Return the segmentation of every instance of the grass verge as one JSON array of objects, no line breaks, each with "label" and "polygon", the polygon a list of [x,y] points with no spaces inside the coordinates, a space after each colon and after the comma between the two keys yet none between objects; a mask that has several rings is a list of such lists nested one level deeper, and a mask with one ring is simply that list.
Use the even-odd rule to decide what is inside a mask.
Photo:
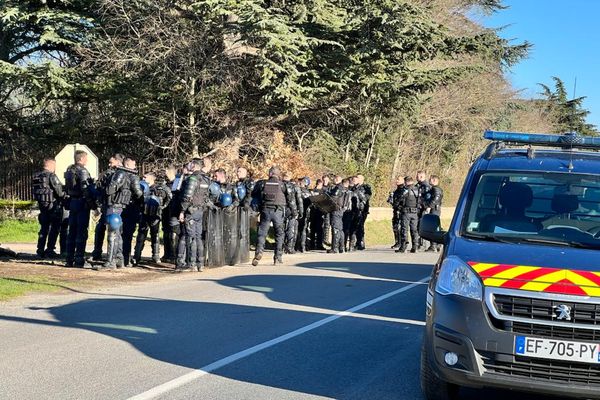
[{"label": "grass verge", "polygon": [[31,219],[25,220],[9,219],[0,220],[0,243],[36,243],[38,234],[39,228],[38,220]]},{"label": "grass verge", "polygon": [[5,301],[34,292],[52,292],[62,290],[62,282],[52,280],[42,277],[25,276],[17,278],[5,277],[0,277],[0,301]]},{"label": "grass verge", "polygon": [[[365,229],[365,234],[367,245],[371,246],[392,245],[395,240],[393,233],[391,220],[373,221],[366,220]],[[447,230],[451,221],[451,216],[447,218],[442,218],[442,227]]]}]

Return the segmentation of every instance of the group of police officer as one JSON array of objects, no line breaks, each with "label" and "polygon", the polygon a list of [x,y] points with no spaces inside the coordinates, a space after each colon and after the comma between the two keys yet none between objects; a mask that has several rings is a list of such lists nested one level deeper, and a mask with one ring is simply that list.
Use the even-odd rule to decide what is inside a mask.
[{"label": "group of police officer", "polygon": [[[180,168],[170,167],[160,173],[147,173],[140,179],[134,159],[116,153],[109,159],[108,168],[94,181],[86,168],[88,154],[79,150],[74,155],[74,163],[66,170],[64,188],[56,175],[56,162],[53,158],[44,159],[44,169],[34,175],[32,192],[40,207],[39,221],[41,226],[37,246],[37,256],[44,258],[57,258],[56,243],[60,234],[60,246],[68,267],[90,267],[85,255],[90,215],[92,211],[99,218],[95,230],[92,260],[96,270],[124,268],[139,264],[146,239],[150,236],[153,262],[173,262],[179,271],[200,271],[206,266],[232,265],[249,261],[251,216],[259,214],[259,222],[255,256],[251,263],[256,266],[263,257],[267,235],[272,223],[275,234],[274,264],[281,264],[284,251],[289,254],[310,250],[325,250],[324,244],[330,240],[330,253],[365,249],[364,228],[372,192],[362,175],[344,179],[339,176],[322,176],[312,189],[309,177],[295,179],[275,166],[270,169],[268,179],[254,182],[243,167],[237,168],[235,180],[229,180],[223,168],[212,172],[210,158],[194,159]],[[164,257],[160,257],[159,229],[163,225]],[[105,237],[107,242],[107,257],[102,259]],[[132,255],[133,238],[137,228],[138,233]]]},{"label": "group of police officer", "polygon": [[390,194],[388,201],[393,207],[392,227],[396,241],[392,247],[399,253],[404,253],[410,244],[412,253],[422,250],[434,252],[440,251],[441,246],[434,243],[428,243],[419,237],[418,230],[420,220],[423,214],[433,214],[440,216],[443,198],[443,192],[439,185],[439,176],[433,175],[427,180],[425,171],[418,171],[416,180],[410,176],[403,177],[399,176],[396,180],[396,189]]}]

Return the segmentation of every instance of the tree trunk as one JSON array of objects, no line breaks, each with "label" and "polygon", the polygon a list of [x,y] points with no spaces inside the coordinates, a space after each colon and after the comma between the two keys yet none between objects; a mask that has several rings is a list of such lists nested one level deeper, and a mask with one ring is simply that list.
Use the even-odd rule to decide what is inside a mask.
[{"label": "tree trunk", "polygon": [[374,121],[371,125],[370,129],[371,133],[371,137],[365,161],[365,167],[368,169],[370,165],[374,150],[376,144],[376,140],[380,129],[381,123],[381,115],[380,115],[376,122]]},{"label": "tree trunk", "polygon": [[199,157],[199,152],[197,140],[196,127],[196,118],[195,99],[197,79],[193,76],[190,81],[189,90],[188,94],[189,98],[190,110],[188,116],[188,123],[190,135],[193,139],[193,146],[192,157]]},{"label": "tree trunk", "polygon": [[347,163],[349,162],[350,158],[350,151],[351,147],[352,137],[350,137],[347,142],[346,146],[345,147],[344,162]]},{"label": "tree trunk", "polygon": [[393,179],[397,176],[399,172],[398,172],[400,165],[401,158],[403,145],[404,145],[405,129],[401,128],[396,148],[396,153],[393,166],[391,179],[392,178]]}]

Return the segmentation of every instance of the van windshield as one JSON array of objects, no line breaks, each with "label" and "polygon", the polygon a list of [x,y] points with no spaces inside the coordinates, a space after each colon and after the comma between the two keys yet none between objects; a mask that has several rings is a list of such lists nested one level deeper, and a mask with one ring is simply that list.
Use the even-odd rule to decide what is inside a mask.
[{"label": "van windshield", "polygon": [[508,173],[483,173],[472,187],[469,196],[469,206],[462,227],[463,236],[487,240],[534,243],[600,249],[600,177],[588,175],[565,173],[525,172],[521,173],[512,171]]}]

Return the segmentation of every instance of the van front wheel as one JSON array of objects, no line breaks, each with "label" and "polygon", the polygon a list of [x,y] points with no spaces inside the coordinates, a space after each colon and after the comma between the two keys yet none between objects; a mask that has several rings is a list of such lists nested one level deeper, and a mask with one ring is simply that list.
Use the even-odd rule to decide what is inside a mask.
[{"label": "van front wheel", "polygon": [[420,377],[421,389],[426,400],[451,400],[458,399],[459,387],[442,380],[435,374],[431,368],[429,353],[429,347],[426,342],[426,338],[424,337],[421,349]]}]

